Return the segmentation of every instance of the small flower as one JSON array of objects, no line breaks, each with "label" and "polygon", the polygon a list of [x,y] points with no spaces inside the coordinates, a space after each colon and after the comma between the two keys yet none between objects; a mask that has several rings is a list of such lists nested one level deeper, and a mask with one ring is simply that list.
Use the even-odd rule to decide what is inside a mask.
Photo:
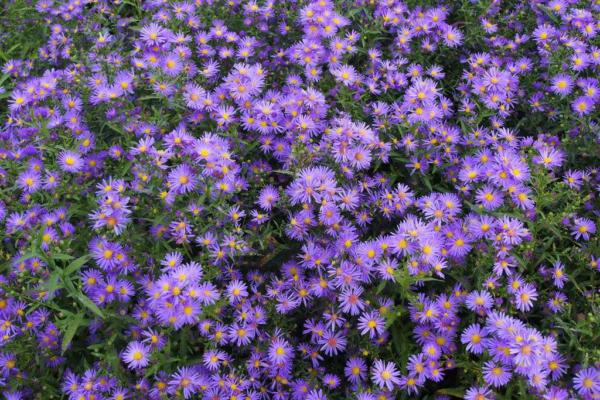
[{"label": "small flower", "polygon": [[585,96],[581,96],[573,101],[572,106],[573,111],[579,116],[583,116],[589,114],[593,111],[594,105],[593,101],[589,97]]},{"label": "small flower", "polygon": [[576,240],[582,239],[586,241],[590,239],[590,234],[594,234],[596,231],[596,227],[595,223],[591,220],[587,218],[575,218],[574,221],[571,234],[573,235]]},{"label": "small flower", "polygon": [[533,307],[533,303],[537,298],[537,292],[534,286],[528,283],[527,283],[517,289],[515,293],[515,302],[517,307],[520,311],[525,312],[529,311]]},{"label": "small flower", "polygon": [[552,85],[551,90],[556,93],[562,96],[568,95],[571,91],[573,86],[573,82],[572,78],[568,75],[564,74],[560,74],[552,78]]},{"label": "small flower", "polygon": [[475,354],[479,354],[483,353],[484,349],[484,340],[486,336],[486,332],[481,327],[479,324],[473,324],[464,331],[461,336],[461,342],[466,345],[467,350]]},{"label": "small flower", "polygon": [[400,385],[399,373],[396,366],[393,362],[385,362],[381,360],[376,360],[372,368],[371,372],[371,376],[374,382],[381,388],[386,388],[391,391],[394,387],[394,385]]},{"label": "small flower", "polygon": [[600,391],[600,370],[593,367],[589,367],[578,372],[573,380],[574,386],[578,393],[583,396],[590,396],[597,395]]},{"label": "small flower", "polygon": [[269,358],[273,363],[278,364],[284,363],[293,358],[293,349],[287,341],[283,339],[277,338],[271,343],[269,347],[268,354]]},{"label": "small flower", "polygon": [[465,392],[464,400],[493,400],[494,398],[493,394],[490,389],[483,387],[471,387]]},{"label": "small flower", "polygon": [[370,312],[362,315],[361,316],[358,321],[358,327],[363,335],[368,334],[371,339],[378,335],[381,335],[384,331],[385,324],[378,312]]},{"label": "small flower", "polygon": [[83,166],[83,161],[80,155],[74,152],[70,151],[62,151],[58,157],[58,162],[63,170],[70,172],[79,172]]},{"label": "small flower", "polygon": [[495,363],[494,361],[489,361],[485,363],[483,368],[484,380],[490,385],[495,387],[499,387],[503,386],[507,384],[511,377],[511,373],[503,365]]},{"label": "small flower", "polygon": [[137,341],[132,341],[134,342],[130,342],[122,356],[123,361],[128,364],[128,367],[132,369],[145,368],[149,363],[148,354],[150,350],[147,346],[142,343]]}]

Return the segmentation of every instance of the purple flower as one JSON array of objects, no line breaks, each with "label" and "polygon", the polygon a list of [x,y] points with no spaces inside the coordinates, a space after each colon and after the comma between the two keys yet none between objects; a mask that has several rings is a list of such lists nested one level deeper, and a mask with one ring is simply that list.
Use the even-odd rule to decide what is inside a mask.
[{"label": "purple flower", "polygon": [[514,358],[514,364],[521,367],[528,367],[534,365],[538,355],[538,342],[534,341],[535,336],[533,337],[528,337],[524,338],[520,341],[511,343],[509,351]]},{"label": "purple flower", "polygon": [[497,208],[503,204],[503,195],[490,186],[486,186],[477,190],[476,200],[487,210],[493,210]]},{"label": "purple flower", "polygon": [[564,284],[568,279],[564,269],[564,265],[559,261],[556,261],[553,265],[552,273],[553,281],[555,286],[560,289],[563,288]]},{"label": "purple flower", "polygon": [[486,336],[486,331],[478,324],[473,324],[464,331],[461,336],[461,342],[466,345],[467,350],[475,354],[479,354],[483,353],[484,349],[484,344]]},{"label": "purple flower", "polygon": [[279,199],[279,193],[274,186],[269,185],[264,187],[261,191],[258,198],[257,204],[263,209],[267,211],[271,210],[274,204],[276,204]]},{"label": "purple flower", "polygon": [[556,149],[547,147],[543,147],[543,148],[539,150],[539,156],[534,157],[533,161],[544,166],[549,169],[553,169],[553,168],[561,166],[564,160],[564,154],[560,151]]},{"label": "purple flower", "polygon": [[327,386],[330,389],[334,389],[339,386],[340,382],[340,380],[338,376],[333,374],[326,374],[323,378],[323,384]]},{"label": "purple flower", "polygon": [[467,400],[493,400],[494,398],[493,393],[490,389],[483,387],[471,387],[465,392],[464,399]]},{"label": "purple flower", "polygon": [[338,80],[342,82],[344,85],[349,86],[357,79],[357,75],[355,70],[353,66],[347,65],[342,65],[332,71],[333,76]]},{"label": "purple flower", "polygon": [[143,368],[147,366],[149,362],[148,356],[149,348],[142,343],[137,341],[132,341],[134,342],[130,342],[122,356],[123,361],[127,364],[129,368],[134,369]]},{"label": "purple flower", "polygon": [[567,297],[564,293],[558,292],[554,292],[548,300],[547,305],[550,310],[555,313],[563,311],[564,308],[567,303],[568,298]]},{"label": "purple flower", "polygon": [[228,297],[231,302],[235,302],[239,301],[243,298],[248,296],[247,286],[244,282],[237,280],[233,280],[228,286],[227,291]]},{"label": "purple flower", "polygon": [[572,234],[576,240],[582,239],[586,241],[590,239],[590,235],[596,233],[596,227],[595,223],[591,220],[587,218],[575,218],[573,222],[571,235]]},{"label": "purple flower", "polygon": [[399,373],[396,366],[393,362],[386,362],[378,359],[375,362],[371,370],[371,377],[374,383],[381,388],[386,388],[391,391],[394,387],[394,385],[400,385]]},{"label": "purple flower", "polygon": [[533,303],[537,298],[537,292],[534,286],[528,283],[526,283],[517,289],[514,294],[516,306],[520,311],[525,312],[529,311],[533,307]]},{"label": "purple flower", "polygon": [[276,338],[269,346],[268,354],[269,358],[273,363],[278,364],[286,363],[293,358],[293,349],[290,345],[286,340],[280,338]]},{"label": "purple flower", "polygon": [[600,391],[600,371],[596,368],[591,367],[580,370],[573,379],[573,383],[575,388],[580,395],[584,396],[588,396],[597,395]]},{"label": "purple flower", "polygon": [[485,362],[483,369],[484,379],[486,382],[488,384],[495,387],[501,387],[507,384],[511,378],[511,374],[505,366],[496,363],[492,361]]},{"label": "purple flower", "polygon": [[169,185],[171,190],[172,190],[176,193],[183,194],[187,193],[193,190],[196,185],[197,185],[198,181],[195,174],[191,168],[185,164],[181,164],[174,169],[169,173],[168,180]]},{"label": "purple flower", "polygon": [[360,329],[361,334],[365,335],[368,334],[370,338],[374,338],[375,336],[380,335],[384,332],[384,321],[377,312],[369,312],[361,315],[358,321],[358,329]]},{"label": "purple flower", "polygon": [[493,302],[493,297],[486,291],[478,291],[480,292],[475,291],[468,295],[466,302],[467,307],[472,310],[477,311],[486,311],[492,308]]},{"label": "purple flower", "polygon": [[360,297],[363,292],[362,287],[352,287],[343,291],[339,297],[342,311],[350,314],[351,315],[357,315],[362,311],[365,306],[364,302]]},{"label": "purple flower", "polygon": [[569,75],[563,74],[559,74],[552,78],[552,85],[551,89],[553,92],[562,96],[568,95],[572,90],[573,84],[573,80]]},{"label": "purple flower", "polygon": [[186,400],[198,391],[200,387],[201,377],[192,368],[188,367],[180,367],[175,374],[173,374],[171,379],[168,384],[170,393],[181,392]]},{"label": "purple flower", "polygon": [[349,381],[353,383],[353,384],[357,384],[365,380],[366,376],[366,365],[363,359],[354,357],[349,359],[348,358],[344,371],[345,375]]},{"label": "purple flower", "polygon": [[151,24],[143,27],[140,31],[142,40],[146,41],[150,45],[159,45],[163,43],[167,40],[167,32],[169,32],[158,24],[152,23]]},{"label": "purple flower", "polygon": [[34,193],[40,188],[41,184],[41,176],[38,171],[31,170],[27,170],[19,175],[17,180],[17,184],[24,192],[29,193]]},{"label": "purple flower", "polygon": [[334,356],[346,348],[347,340],[340,332],[336,332],[326,331],[323,335],[319,342],[321,348],[326,354],[330,356]]},{"label": "purple flower", "polygon": [[572,109],[577,115],[582,116],[590,114],[594,110],[594,105],[593,100],[586,96],[580,96],[572,102],[571,107]]}]

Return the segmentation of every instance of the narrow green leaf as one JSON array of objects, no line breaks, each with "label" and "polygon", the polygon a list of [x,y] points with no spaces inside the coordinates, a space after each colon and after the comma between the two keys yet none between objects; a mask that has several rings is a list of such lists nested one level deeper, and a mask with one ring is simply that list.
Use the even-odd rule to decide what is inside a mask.
[{"label": "narrow green leaf", "polygon": [[60,275],[60,271],[55,271],[50,274],[50,275],[45,283],[44,282],[43,288],[47,291],[49,295],[51,295],[56,291],[59,289],[63,288],[62,280],[61,279]]},{"label": "narrow green leaf", "polygon": [[75,295],[76,299],[83,305],[99,317],[104,319],[104,315],[103,313],[98,307],[95,303],[84,294],[80,292],[76,292]]},{"label": "narrow green leaf", "polygon": [[63,355],[66,350],[71,342],[78,328],[82,325],[84,321],[83,314],[77,314],[73,319],[73,320],[66,323],[66,330],[63,335],[62,343],[61,347]]},{"label": "narrow green leaf", "polygon": [[382,280],[378,286],[376,292],[378,294],[379,294],[383,291],[385,287],[387,282],[386,280]]},{"label": "narrow green leaf", "polygon": [[82,256],[70,263],[64,271],[65,275],[69,276],[70,275],[78,270],[90,259],[90,255],[88,254],[83,256]]},{"label": "narrow green leaf", "polygon": [[450,396],[463,399],[465,390],[464,388],[443,388],[436,391],[437,394]]},{"label": "narrow green leaf", "polygon": [[56,260],[69,261],[73,259],[74,259],[74,257],[68,254],[60,253],[52,256],[52,258]]}]

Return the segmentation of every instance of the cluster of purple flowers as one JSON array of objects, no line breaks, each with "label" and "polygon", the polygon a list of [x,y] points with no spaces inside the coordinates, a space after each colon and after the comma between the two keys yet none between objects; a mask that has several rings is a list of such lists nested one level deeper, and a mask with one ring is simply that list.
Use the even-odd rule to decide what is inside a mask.
[{"label": "cluster of purple flowers", "polygon": [[517,391],[548,400],[600,397],[600,361],[572,343],[588,312],[598,307],[598,196],[600,191],[598,117],[600,98],[600,4],[587,1],[543,0],[528,2],[424,6],[401,0],[334,2],[330,0],[285,1],[221,0],[117,2],[82,0],[35,0],[35,16],[49,30],[34,58],[8,60],[3,66],[7,90],[0,135],[0,256],[9,261],[0,278],[0,388],[8,400],[32,398],[55,383],[69,400],[106,400],[183,398],[267,400],[389,400],[402,393],[413,398],[431,394],[442,400],[444,389],[462,387],[465,400],[482,400]]}]

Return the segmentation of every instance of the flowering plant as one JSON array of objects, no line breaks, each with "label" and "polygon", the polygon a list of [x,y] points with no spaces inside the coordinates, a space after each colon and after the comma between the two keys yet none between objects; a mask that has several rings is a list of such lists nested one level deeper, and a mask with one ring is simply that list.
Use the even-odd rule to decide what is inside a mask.
[{"label": "flowering plant", "polygon": [[600,399],[600,244],[597,233],[600,184],[600,81],[600,2],[596,0],[475,1],[381,0],[7,0],[2,3],[0,115],[0,389],[5,399],[125,400],[136,399],[324,400],[329,399],[381,400],[411,398],[476,400],[523,398],[555,399]]}]

